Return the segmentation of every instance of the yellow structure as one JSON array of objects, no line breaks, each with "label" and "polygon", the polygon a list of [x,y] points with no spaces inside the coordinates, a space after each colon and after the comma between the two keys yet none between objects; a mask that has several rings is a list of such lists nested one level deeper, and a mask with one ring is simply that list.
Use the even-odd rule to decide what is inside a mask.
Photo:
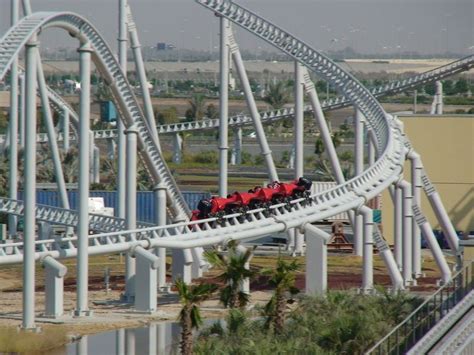
[{"label": "yellow structure", "polygon": [[[456,230],[466,232],[474,231],[474,115],[401,115],[397,117],[404,123],[404,129],[414,148],[420,155],[428,176],[438,191],[445,207]],[[387,190],[382,196],[382,222],[384,235],[389,243],[393,245],[393,203]],[[422,210],[434,229],[441,229],[426,197],[422,192]],[[405,162],[405,179],[410,182],[410,162]]]}]

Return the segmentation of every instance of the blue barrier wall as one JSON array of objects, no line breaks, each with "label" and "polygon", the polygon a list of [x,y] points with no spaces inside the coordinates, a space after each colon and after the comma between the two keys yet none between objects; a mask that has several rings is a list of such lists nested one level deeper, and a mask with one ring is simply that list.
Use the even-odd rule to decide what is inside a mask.
[{"label": "blue barrier wall", "polygon": [[[153,197],[153,191],[139,191],[137,194],[137,220],[144,222],[154,222],[155,199]],[[36,196],[37,204],[60,207],[59,196],[57,191],[42,190],[38,190]],[[102,197],[106,207],[113,207],[116,211],[117,205],[117,195],[115,191],[90,191],[90,197]],[[183,196],[186,202],[191,209],[195,209],[199,201],[204,198],[208,198],[212,195],[208,193],[200,192],[182,192]],[[68,197],[71,209],[76,209],[78,204],[78,190],[68,191]],[[23,191],[19,191],[19,200],[23,200]]]}]

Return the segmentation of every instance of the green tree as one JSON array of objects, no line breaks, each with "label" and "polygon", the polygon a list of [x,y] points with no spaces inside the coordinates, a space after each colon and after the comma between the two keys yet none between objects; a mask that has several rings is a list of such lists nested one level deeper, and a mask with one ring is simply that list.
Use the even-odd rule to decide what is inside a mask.
[{"label": "green tree", "polygon": [[218,113],[217,109],[215,105],[211,103],[211,104],[208,105],[206,109],[206,117],[208,117],[210,119],[214,119],[218,117]]},{"label": "green tree", "polygon": [[277,333],[282,333],[283,331],[286,313],[287,303],[289,298],[287,294],[294,295],[300,291],[295,286],[295,279],[296,271],[301,267],[295,259],[290,262],[286,261],[280,256],[279,257],[275,268],[263,270],[262,274],[271,276],[267,283],[271,286],[275,288],[274,294],[265,307],[265,313],[268,318],[268,323],[272,323],[274,328]]},{"label": "green tree", "polygon": [[199,120],[203,118],[204,116],[205,98],[206,97],[202,94],[197,93],[192,96],[191,100],[188,101],[189,105],[190,105],[189,112],[187,110],[186,119],[189,116],[195,120]]},{"label": "green tree", "polygon": [[456,82],[455,87],[455,92],[459,94],[463,94],[467,92],[469,89],[468,83],[466,79],[462,78],[461,78]]},{"label": "green tree", "polygon": [[205,258],[211,265],[224,271],[217,277],[227,285],[221,290],[220,299],[224,306],[232,309],[237,307],[242,308],[248,304],[249,300],[249,295],[241,290],[241,287],[245,279],[250,279],[255,276],[255,272],[247,268],[247,266],[253,254],[253,249],[248,247],[245,253],[238,253],[238,244],[234,242],[230,242],[228,245],[228,255],[226,256],[214,250],[212,250],[205,252]]},{"label": "green tree", "polygon": [[271,105],[275,109],[279,109],[283,107],[289,100],[289,94],[284,82],[280,81],[278,82],[269,84],[268,90],[263,100],[265,102]]},{"label": "green tree", "polygon": [[315,145],[315,149],[314,153],[318,156],[319,161],[323,160],[322,155],[324,154],[325,150],[324,142],[323,142],[322,138],[318,137],[316,140]]},{"label": "green tree", "polygon": [[192,332],[194,328],[198,329],[201,325],[202,321],[200,313],[199,304],[211,297],[212,293],[216,290],[217,286],[213,284],[201,284],[190,286],[186,285],[182,279],[177,279],[175,283],[179,295],[180,301],[183,306],[179,315],[179,320],[182,328],[181,335],[180,350],[183,355],[189,355],[193,353],[193,336]]}]

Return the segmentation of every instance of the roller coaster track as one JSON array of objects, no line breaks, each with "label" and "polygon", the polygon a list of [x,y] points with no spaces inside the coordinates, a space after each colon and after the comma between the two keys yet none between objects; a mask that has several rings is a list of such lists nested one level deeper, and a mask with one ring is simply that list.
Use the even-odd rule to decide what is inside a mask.
[{"label": "roller coaster track", "polygon": [[[408,78],[371,89],[371,93],[376,97],[381,97],[401,92],[454,75],[461,72],[471,70],[474,66],[474,54],[426,72]],[[219,127],[219,119],[204,119],[204,120],[163,125],[158,126],[158,134],[170,134],[188,131],[203,130],[211,130]],[[284,119],[293,118],[294,114],[294,108],[284,108],[284,109],[260,112],[262,123],[269,124]],[[62,107],[66,106],[71,114],[71,122],[77,126],[79,117],[77,115],[65,100],[53,90],[49,89],[48,94],[54,109],[61,114]],[[322,101],[321,103],[323,110],[328,111],[344,108],[352,105],[351,101],[342,96],[331,99]],[[249,115],[241,114],[229,118],[229,126],[234,127],[239,127],[253,125],[253,120]],[[94,139],[111,139],[117,136],[116,129],[108,129],[106,130],[97,130],[93,131]],[[42,143],[47,142],[48,138],[46,134],[37,134],[37,142]],[[304,109],[306,113],[312,113],[313,109],[311,105],[307,105]],[[58,140],[63,140],[62,134],[58,134]],[[76,136],[71,134],[70,139],[75,140]]]},{"label": "roller coaster track", "polygon": [[138,131],[140,151],[147,167],[156,183],[162,183],[167,189],[169,205],[169,213],[175,218],[181,220],[186,219],[189,214],[189,210],[175,182],[173,177],[165,163],[158,148],[149,133],[149,129],[136,99],[128,82],[111,50],[94,27],[83,18],[75,14],[63,12],[59,13],[53,12],[38,12],[24,18],[8,31],[0,41],[0,79],[4,78],[12,61],[27,42],[34,34],[41,30],[52,27],[56,27],[64,29],[84,42],[89,41],[94,50],[93,59],[98,69],[110,86],[115,102],[126,127],[134,125]]},{"label": "roller coaster track", "polygon": [[[37,204],[36,207],[36,219],[39,221],[47,222],[52,224],[75,227],[77,224],[78,218],[77,211],[65,209],[45,205]],[[125,230],[125,220],[120,218],[109,216],[90,213],[89,225],[91,230],[102,232],[112,232]],[[0,212],[19,216],[23,216],[24,205],[22,201],[3,198],[0,201]],[[141,227],[139,228],[147,228],[152,226],[152,224],[143,222],[137,222]]]},{"label": "roller coaster track", "polygon": [[[312,223],[345,211],[363,206],[367,200],[376,196],[398,179],[402,171],[406,150],[401,128],[398,122],[385,112],[372,94],[352,76],[329,59],[285,31],[253,13],[229,1],[196,1],[216,13],[225,17],[286,53],[326,80],[363,113],[367,120],[368,127],[373,133],[378,160],[361,174],[335,188],[312,195],[310,200],[300,199],[270,207],[270,217],[263,208],[247,212],[245,216],[237,214],[196,222],[183,222],[171,225],[147,228],[134,231],[114,232],[90,236],[89,254],[101,254],[127,251],[134,243],[148,248],[157,246],[184,249],[210,245],[231,240],[251,239],[293,228],[304,228],[305,223]],[[68,13],[38,13],[26,18],[10,31],[0,42],[0,53],[7,53],[0,58],[0,78],[4,75],[9,61],[39,28],[60,27],[71,32],[83,40],[90,40],[96,51],[97,66],[111,86],[118,109],[125,113],[128,124],[139,122],[142,138],[141,147],[149,161],[159,153],[150,137],[135,99],[112,55],[92,26],[79,16]],[[77,255],[76,237],[62,239],[70,247],[58,250],[54,240],[37,241],[36,259],[46,255],[57,257],[73,257]],[[8,253],[6,247],[0,245],[0,264],[20,263],[22,259],[21,243],[9,246],[19,252]],[[381,252],[390,252],[380,233],[375,233],[374,241]],[[131,243],[119,238],[134,234],[140,237],[138,241]],[[150,152],[149,143],[155,150]]]}]

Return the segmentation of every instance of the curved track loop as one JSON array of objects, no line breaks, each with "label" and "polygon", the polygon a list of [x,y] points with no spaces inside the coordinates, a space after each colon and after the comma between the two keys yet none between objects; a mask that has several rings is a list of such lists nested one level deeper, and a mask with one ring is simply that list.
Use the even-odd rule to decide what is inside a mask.
[{"label": "curved track loop", "polygon": [[112,52],[95,28],[83,18],[73,13],[39,12],[24,18],[7,32],[0,41],[0,80],[4,77],[11,63],[32,35],[41,30],[51,27],[63,28],[82,42],[90,42],[94,50],[93,57],[94,62],[106,81],[110,86],[115,102],[126,127],[135,125],[139,133],[139,140],[140,150],[147,167],[156,183],[162,183],[167,189],[170,215],[176,220],[186,220],[189,215],[189,210],[155,142],[150,135],[150,131],[131,88],[117,61]]},{"label": "curved track loop", "polygon": [[[268,217],[262,209],[250,211],[245,216],[237,215],[229,215],[220,220],[212,219],[196,222],[185,222],[172,225],[148,228],[143,230],[103,234],[90,236],[91,241],[89,251],[91,255],[129,250],[131,244],[114,237],[137,233],[142,239],[136,242],[146,247],[157,246],[176,248],[190,248],[215,244],[233,239],[249,239],[302,226],[363,205],[367,200],[377,195],[398,179],[402,169],[405,153],[401,129],[395,120],[387,115],[371,93],[349,74],[345,72],[334,63],[294,37],[259,17],[229,2],[204,1],[200,3],[238,23],[300,61],[333,84],[364,113],[376,139],[376,147],[379,153],[379,159],[362,174],[330,190],[313,195],[310,201],[303,199],[295,200],[288,204],[275,205],[270,208],[272,216]],[[76,255],[76,237],[63,239],[69,241],[69,249],[54,250],[54,241],[37,241],[38,249],[43,251],[36,254],[37,259],[46,253],[53,256],[72,257]],[[67,29],[80,27],[76,24],[71,26],[71,18],[79,18],[71,14],[42,14],[52,19],[46,21]],[[21,254],[11,254],[0,257],[0,264],[21,262]],[[379,240],[381,236],[375,235],[376,243],[383,246],[384,242]],[[112,87],[116,88],[117,84],[110,80]],[[89,26],[83,23],[82,31]]]}]

